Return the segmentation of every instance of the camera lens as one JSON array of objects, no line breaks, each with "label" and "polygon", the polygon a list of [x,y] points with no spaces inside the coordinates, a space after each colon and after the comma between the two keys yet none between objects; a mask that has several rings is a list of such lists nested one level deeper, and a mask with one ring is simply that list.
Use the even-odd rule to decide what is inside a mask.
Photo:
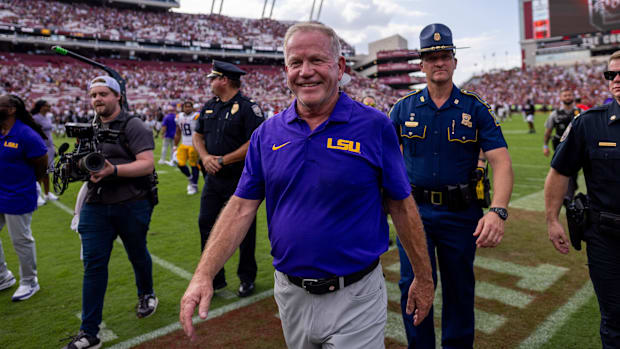
[{"label": "camera lens", "polygon": [[80,166],[82,170],[91,172],[95,172],[99,171],[104,168],[105,160],[104,156],[99,153],[94,152],[84,156],[80,161]]}]

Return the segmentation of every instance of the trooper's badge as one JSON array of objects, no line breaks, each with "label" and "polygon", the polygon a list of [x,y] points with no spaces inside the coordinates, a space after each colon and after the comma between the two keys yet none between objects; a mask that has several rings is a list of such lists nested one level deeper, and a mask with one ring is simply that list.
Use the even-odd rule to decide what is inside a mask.
[{"label": "trooper's badge", "polygon": [[472,123],[471,120],[471,115],[470,115],[466,113],[462,113],[462,119],[461,124],[470,128],[474,125]]},{"label": "trooper's badge", "polygon": [[567,137],[572,127],[572,123],[570,124],[569,124],[562,136],[560,140],[560,142],[563,142]]},{"label": "trooper's badge", "polygon": [[239,109],[239,105],[238,103],[234,103],[231,109],[231,115],[234,115]]},{"label": "trooper's badge", "polygon": [[255,104],[251,107],[254,112],[256,116],[261,117],[263,117],[263,115],[262,111],[258,105],[256,104]]},{"label": "trooper's badge", "polygon": [[435,41],[439,41],[441,40],[441,36],[440,33],[436,32],[435,34],[434,32],[434,37],[433,37]]}]

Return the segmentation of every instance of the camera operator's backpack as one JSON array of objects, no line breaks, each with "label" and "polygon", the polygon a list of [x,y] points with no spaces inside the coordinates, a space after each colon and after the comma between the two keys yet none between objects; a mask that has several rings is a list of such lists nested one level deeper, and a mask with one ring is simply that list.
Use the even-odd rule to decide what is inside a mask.
[{"label": "camera operator's backpack", "polygon": [[[154,206],[158,204],[158,191],[157,187],[158,181],[158,176],[154,167],[152,174],[145,176],[137,178],[140,180],[139,186],[148,190],[148,198],[152,205]],[[134,115],[127,115],[126,119],[121,126],[119,130],[120,131],[119,140],[120,144],[127,153],[135,159],[135,157],[129,148],[128,142],[125,136],[125,129],[128,122],[132,119],[138,117]]]}]

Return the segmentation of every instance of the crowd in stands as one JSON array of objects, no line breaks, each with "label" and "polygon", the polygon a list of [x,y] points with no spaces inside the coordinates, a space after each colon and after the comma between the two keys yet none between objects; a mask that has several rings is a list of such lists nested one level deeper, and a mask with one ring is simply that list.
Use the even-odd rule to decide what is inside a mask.
[{"label": "crowd in stands", "polygon": [[[59,118],[73,121],[92,112],[87,95],[87,85],[91,78],[105,73],[98,69],[63,56],[47,56],[6,53],[0,52],[0,60],[4,63],[0,68],[0,94],[12,93],[20,96],[32,104],[38,99],[45,98],[50,104],[54,115]],[[211,64],[127,61],[123,60],[97,59],[120,72],[127,81],[127,96],[131,109],[143,115],[158,115],[160,110],[169,105],[175,106],[188,98],[201,104],[213,97],[207,76],[211,70]],[[271,116],[288,107],[293,97],[286,85],[285,73],[282,66],[249,65],[240,67],[249,73],[242,77],[242,93],[257,101],[267,116]],[[387,112],[393,103],[400,97],[401,93],[377,82],[351,73],[352,79],[343,89],[347,94],[359,100],[369,95],[374,97],[380,110]]]},{"label": "crowd in stands", "polygon": [[[70,4],[56,1],[42,0],[0,0],[0,23],[10,24],[36,28],[44,28],[93,35],[100,38],[122,40],[151,39],[177,41],[197,41],[210,43],[231,44],[277,48],[282,46],[284,34],[291,23],[264,18],[260,19],[238,18],[212,14],[188,14],[172,12],[137,9],[124,9],[74,2]],[[353,47],[342,40],[343,50],[353,52]]]},{"label": "crowd in stands", "polygon": [[607,69],[605,63],[598,64],[576,64],[572,66],[563,66],[547,65],[533,68],[523,69],[516,68],[514,69],[490,72],[473,78],[461,87],[475,92],[492,105],[507,105],[522,106],[529,98],[536,104],[556,107],[559,103],[559,91],[565,87],[572,89],[576,97],[581,99],[581,103],[591,106],[601,104],[610,96],[607,83],[603,78],[603,71]]}]

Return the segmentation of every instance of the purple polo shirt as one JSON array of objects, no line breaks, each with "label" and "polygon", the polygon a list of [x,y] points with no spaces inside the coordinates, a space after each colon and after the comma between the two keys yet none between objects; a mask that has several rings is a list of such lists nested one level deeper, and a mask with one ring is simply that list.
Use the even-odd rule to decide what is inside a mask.
[{"label": "purple polo shirt", "polygon": [[350,99],[345,93],[341,93],[335,108],[327,121],[311,132],[307,123],[299,118],[295,110],[296,101],[281,113],[265,121],[252,135],[243,173],[235,193],[238,197],[254,200],[265,198],[270,239],[275,268],[285,274],[309,278],[321,278],[335,275],[343,276],[363,269],[387,250],[389,227],[382,206],[382,193],[397,201],[410,196],[410,187],[395,131],[390,121],[383,113]]},{"label": "purple polo shirt", "polygon": [[161,125],[166,127],[166,130],[164,136],[166,138],[174,138],[176,131],[176,127],[175,116],[177,116],[173,113],[170,113],[165,116]]},{"label": "purple polo shirt", "polygon": [[14,125],[6,136],[0,135],[0,213],[17,215],[32,212],[37,208],[37,203],[36,180],[34,167],[28,163],[29,159],[40,157],[47,153],[47,148],[41,136],[28,126],[24,124],[18,119]]}]

